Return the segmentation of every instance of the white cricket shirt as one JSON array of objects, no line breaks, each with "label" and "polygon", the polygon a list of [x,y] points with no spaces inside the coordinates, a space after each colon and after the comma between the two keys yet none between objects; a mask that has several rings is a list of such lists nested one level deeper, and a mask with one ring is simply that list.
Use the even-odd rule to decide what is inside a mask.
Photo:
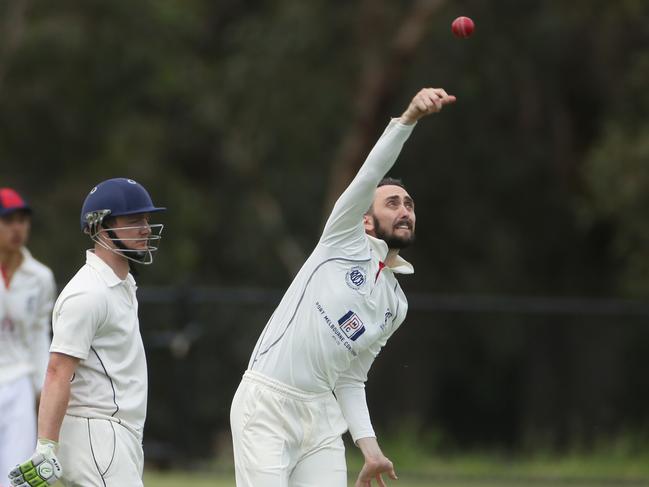
[{"label": "white cricket shirt", "polygon": [[23,260],[14,273],[8,286],[0,278],[0,386],[26,375],[30,375],[36,392],[41,390],[48,361],[48,349],[50,342],[50,321],[55,292],[55,284],[54,277],[50,269],[32,257],[29,250],[22,248]]},{"label": "white cricket shirt", "polygon": [[50,352],[57,352],[81,359],[71,382],[71,392],[67,414],[81,417],[109,419],[122,424],[141,436],[145,421],[147,400],[147,368],[144,348],[140,334],[135,281],[130,274],[122,281],[107,264],[92,252],[88,250],[86,263],[68,283],[56,301],[53,314],[53,336]]},{"label": "white cricket shirt", "polygon": [[350,185],[337,201],[317,246],[298,273],[260,336],[251,357],[248,368],[305,391],[316,393],[333,390],[355,441],[359,438],[374,436],[365,397],[364,383],[371,365],[383,346],[404,320],[407,310],[407,300],[395,276],[399,273],[414,273],[412,266],[399,256],[395,267],[380,267],[389,250],[385,242],[367,235],[362,222],[363,216],[372,203],[377,184],[392,166],[415,125],[407,126],[394,119],[390,123]]}]

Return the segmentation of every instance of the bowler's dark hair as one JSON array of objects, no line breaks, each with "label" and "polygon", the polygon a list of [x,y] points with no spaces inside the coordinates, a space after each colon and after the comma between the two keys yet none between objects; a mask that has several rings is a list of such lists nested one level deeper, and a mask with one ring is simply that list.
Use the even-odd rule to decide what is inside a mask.
[{"label": "bowler's dark hair", "polygon": [[394,185],[402,188],[405,190],[407,190],[402,180],[398,178],[386,177],[385,177],[378,183],[377,187],[379,187],[387,185]]},{"label": "bowler's dark hair", "polygon": [[[407,191],[406,187],[401,179],[389,177],[385,177],[381,179],[377,185],[377,188],[382,186],[391,185],[397,186],[402,188]],[[373,208],[373,202],[365,213],[368,214],[372,214]]]}]

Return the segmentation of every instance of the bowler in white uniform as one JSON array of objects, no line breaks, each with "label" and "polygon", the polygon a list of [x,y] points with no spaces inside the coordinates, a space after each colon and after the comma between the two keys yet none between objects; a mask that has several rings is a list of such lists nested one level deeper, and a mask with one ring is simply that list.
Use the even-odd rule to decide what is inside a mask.
[{"label": "bowler in white uniform", "polygon": [[12,485],[33,487],[52,484],[60,479],[63,486],[86,487],[92,486],[129,487],[141,486],[143,466],[142,437],[147,405],[147,370],[145,354],[139,327],[135,280],[130,272],[131,263],[150,264],[163,226],[150,224],[150,214],[165,210],[154,206],[148,193],[140,184],[130,179],[118,178],[105,181],[93,188],[83,204],[81,219],[82,230],[94,241],[94,249],[86,251],[86,263],[68,283],[56,301],[53,314],[53,336],[38,420],[38,441],[35,455],[11,472]]},{"label": "bowler in white uniform", "polygon": [[9,485],[8,471],[33,452],[36,441],[36,418],[37,400],[43,384],[49,353],[52,309],[55,295],[54,277],[50,269],[35,259],[25,246],[29,236],[31,221],[31,209],[21,195],[12,188],[0,188],[0,270],[2,277],[0,281],[0,487]]},{"label": "bowler in white uniform", "polygon": [[383,485],[382,473],[396,480],[392,462],[381,452],[370,419],[364,387],[368,372],[376,356],[406,317],[407,301],[395,275],[414,273],[413,267],[397,254],[414,240],[415,216],[413,199],[398,180],[383,179],[396,160],[415,123],[422,117],[436,112],[456,100],[442,89],[425,88],[416,95],[400,118],[392,120],[352,182],[336,203],[318,244],[291,284],[258,340],[231,406],[231,418],[237,487],[343,487],[347,485],[346,467],[342,435],[347,429],[364,456],[365,462],[356,482],[356,487]]}]

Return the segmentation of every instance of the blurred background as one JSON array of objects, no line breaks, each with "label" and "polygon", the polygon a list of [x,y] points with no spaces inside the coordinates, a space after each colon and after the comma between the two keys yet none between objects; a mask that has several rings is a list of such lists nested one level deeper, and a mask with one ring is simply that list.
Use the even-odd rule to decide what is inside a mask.
[{"label": "blurred background", "polygon": [[[412,459],[482,454],[511,458],[539,455],[612,454],[649,459],[649,220],[649,3],[643,0],[514,1],[386,0],[218,0],[1,0],[0,5],[0,184],[21,190],[35,209],[30,250],[53,270],[61,287],[83,263],[88,243],[77,227],[81,203],[92,186],[109,177],[131,177],[147,186],[156,204],[166,206],[164,238],[154,266],[143,268],[138,276],[141,324],[149,361],[150,393],[145,452],[151,467],[174,467],[189,460],[230,464],[229,405],[257,336],[297,270],[313,248],[333,202],[353,176],[391,116],[398,116],[421,86],[443,87],[458,98],[457,104],[419,123],[390,175],[403,178],[417,205],[417,243],[403,254],[415,265],[416,275],[400,280],[410,300],[410,315],[373,366],[367,390],[373,421],[388,455]],[[459,14],[472,17],[477,27],[470,39],[455,39],[449,25]],[[610,475],[630,482],[649,478],[649,471],[621,468]]]}]

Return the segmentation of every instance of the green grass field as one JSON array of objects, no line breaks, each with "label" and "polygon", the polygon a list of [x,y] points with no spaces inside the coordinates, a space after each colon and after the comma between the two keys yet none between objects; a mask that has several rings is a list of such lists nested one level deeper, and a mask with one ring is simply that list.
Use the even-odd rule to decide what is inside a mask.
[{"label": "green grass field", "polygon": [[[417,465],[402,459],[402,468],[398,468],[399,462],[395,462],[400,477],[398,481],[385,481],[388,485],[398,487],[581,487],[622,487],[649,486],[649,462],[645,455],[622,456],[611,453],[606,455],[576,456],[567,455],[562,457],[527,459],[512,459],[483,456],[464,456],[456,458],[419,460]],[[159,472],[148,470],[145,474],[145,486],[150,487],[175,487],[181,485],[191,485],[195,487],[234,487],[234,475],[230,466],[226,465],[213,472]],[[360,466],[359,459],[352,455],[349,464],[349,485],[353,487],[353,482]]]},{"label": "green grass field", "polygon": [[[588,451],[577,449],[573,452],[524,455],[510,455],[498,453],[445,455],[436,454],[407,439],[393,438],[386,442],[386,450],[394,464],[400,480],[394,481],[385,480],[387,485],[397,487],[628,487],[649,487],[649,452],[645,443],[628,438],[591,447]],[[184,485],[195,487],[235,487],[231,454],[225,452],[221,458],[191,472],[146,470],[144,484],[148,487],[173,487]],[[357,449],[349,446],[347,454],[349,486],[352,486],[358,472],[362,466],[362,459]]]},{"label": "green grass field", "polygon": [[[508,477],[482,479],[473,477],[462,479],[448,479],[431,477],[419,478],[406,475],[402,475],[398,481],[387,481],[387,485],[398,487],[526,487],[533,486],[540,487],[544,486],[561,487],[624,487],[645,486],[649,485],[649,480],[597,479],[593,478],[571,479],[562,480],[550,477],[534,477],[513,479]],[[233,476],[229,474],[181,473],[175,472],[171,473],[147,472],[145,476],[145,486],[150,487],[175,487],[183,485],[190,485],[194,487],[235,487]],[[349,485],[354,486],[351,478]]]}]

